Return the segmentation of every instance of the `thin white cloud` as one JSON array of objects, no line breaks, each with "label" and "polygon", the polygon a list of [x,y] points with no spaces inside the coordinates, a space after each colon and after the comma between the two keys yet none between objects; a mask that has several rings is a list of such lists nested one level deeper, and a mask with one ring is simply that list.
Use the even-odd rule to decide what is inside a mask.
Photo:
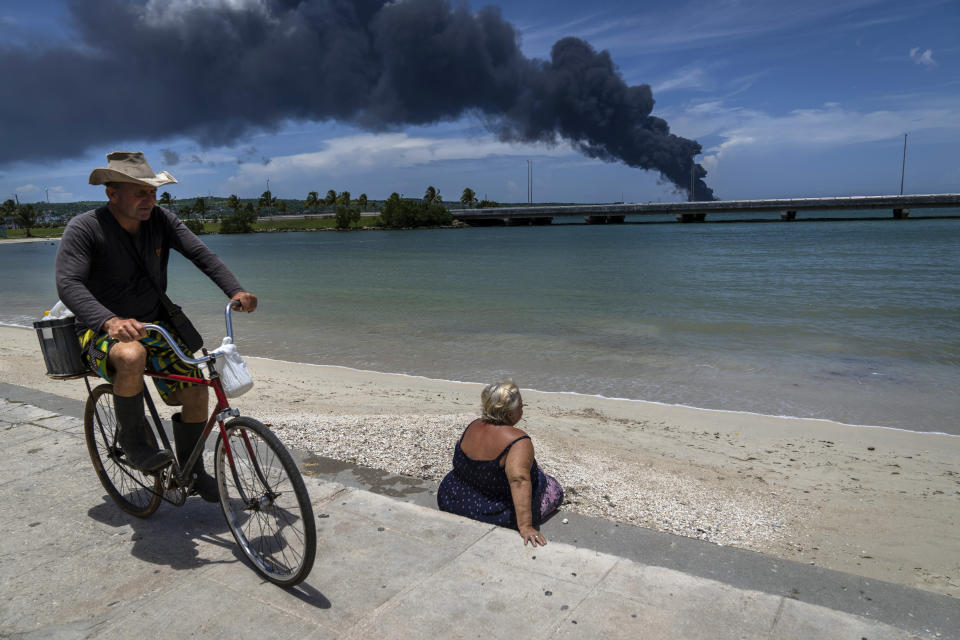
[{"label": "thin white cloud", "polygon": [[960,133],[960,100],[940,101],[911,109],[866,111],[846,108],[839,103],[828,103],[819,108],[799,109],[780,115],[774,115],[757,110],[738,107],[728,107],[719,101],[697,103],[671,119],[674,130],[687,137],[700,138],[715,136],[721,138],[719,143],[705,150],[702,162],[708,170],[715,168],[724,156],[736,152],[777,148],[829,148],[845,145],[880,141],[901,135],[905,132],[917,133],[929,130],[943,130]]},{"label": "thin white cloud", "polygon": [[21,200],[21,202],[25,202],[29,200],[40,201],[44,201],[49,197],[50,202],[70,202],[74,200],[74,194],[61,185],[57,185],[42,187],[32,183],[28,183],[15,187],[14,191]]},{"label": "thin white cloud", "polygon": [[65,187],[58,185],[49,187],[49,196],[51,201],[66,202],[71,202],[75,200],[74,194],[66,189]]},{"label": "thin white cloud", "polygon": [[474,138],[443,138],[413,137],[403,133],[359,134],[327,140],[321,151],[273,157],[268,165],[253,162],[240,164],[237,173],[227,180],[227,186],[234,189],[258,182],[266,175],[315,176],[319,173],[330,175],[344,175],[358,171],[392,170],[398,168],[461,160],[477,160],[499,156],[560,156],[575,153],[567,144],[562,143],[555,146],[514,144],[499,141],[491,136]]},{"label": "thin white cloud", "polygon": [[911,59],[916,64],[930,68],[937,65],[936,61],[933,58],[933,52],[929,48],[923,51],[918,46],[910,50],[909,55]]},{"label": "thin white cloud", "polygon": [[[834,27],[848,23],[855,12],[883,3],[883,0],[810,0],[806,2],[789,4],[762,0],[695,0],[691,2],[675,3],[661,9],[645,9],[632,15],[598,14],[595,20],[582,21],[578,24],[564,23],[523,33],[526,50],[528,34],[533,42],[541,43],[546,40],[571,35],[586,39],[599,49],[627,51],[633,54],[695,48],[711,43],[735,41],[783,31],[795,31],[810,27],[821,30],[826,22]],[[889,19],[897,22],[908,16],[904,15]]]},{"label": "thin white cloud", "polygon": [[714,83],[710,79],[704,69],[700,67],[688,67],[678,71],[675,75],[659,82],[652,87],[655,96],[672,90],[683,89],[703,89],[708,87],[712,87]]},{"label": "thin white cloud", "polygon": [[521,36],[522,45],[527,49],[532,49],[534,55],[540,55],[549,51],[554,42],[563,37],[583,33],[584,26],[603,16],[603,11],[568,20],[559,24],[551,24],[544,22],[525,24],[515,23],[514,27]]}]

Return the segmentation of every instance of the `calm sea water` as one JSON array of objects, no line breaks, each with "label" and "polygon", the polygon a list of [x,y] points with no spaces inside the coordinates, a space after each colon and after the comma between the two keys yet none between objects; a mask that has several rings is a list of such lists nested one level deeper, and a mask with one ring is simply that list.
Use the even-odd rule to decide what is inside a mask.
[{"label": "calm sea water", "polygon": [[[260,295],[261,309],[234,322],[242,354],[478,383],[512,375],[521,387],[780,415],[824,418],[845,422],[960,434],[960,219],[836,222],[618,225],[333,233],[289,233],[204,237],[250,290]],[[27,325],[57,300],[52,276],[56,242],[0,246],[0,323]],[[171,262],[171,297],[183,304],[212,344],[223,332],[222,293],[178,254]]]}]

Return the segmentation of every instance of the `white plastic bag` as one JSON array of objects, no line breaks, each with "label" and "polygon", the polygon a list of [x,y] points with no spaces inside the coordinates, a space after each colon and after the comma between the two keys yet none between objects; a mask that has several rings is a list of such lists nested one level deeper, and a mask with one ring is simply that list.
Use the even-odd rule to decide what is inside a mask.
[{"label": "white plastic bag", "polygon": [[62,301],[58,300],[56,304],[48,311],[44,315],[45,319],[60,319],[70,317],[75,315],[66,306]]},{"label": "white plastic bag", "polygon": [[243,360],[229,337],[224,337],[221,346],[215,349],[211,353],[217,356],[218,369],[222,386],[226,396],[230,398],[238,397],[253,388],[253,381]]}]

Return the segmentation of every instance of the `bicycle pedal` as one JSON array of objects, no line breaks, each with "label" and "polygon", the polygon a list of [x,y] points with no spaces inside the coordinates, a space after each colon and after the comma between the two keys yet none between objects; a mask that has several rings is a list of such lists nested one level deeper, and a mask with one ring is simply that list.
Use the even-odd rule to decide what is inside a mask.
[{"label": "bicycle pedal", "polygon": [[146,472],[141,472],[146,475],[153,476],[160,476],[169,469],[173,462],[172,460],[160,467],[154,470]]}]

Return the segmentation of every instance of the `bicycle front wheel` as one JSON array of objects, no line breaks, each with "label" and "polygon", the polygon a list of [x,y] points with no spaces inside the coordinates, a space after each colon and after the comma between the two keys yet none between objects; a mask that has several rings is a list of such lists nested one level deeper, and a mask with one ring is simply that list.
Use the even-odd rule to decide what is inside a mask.
[{"label": "bicycle front wheel", "polygon": [[223,512],[229,527],[238,544],[257,572],[273,583],[286,587],[296,585],[306,578],[313,566],[316,550],[316,530],[311,503],[302,477],[290,454],[276,436],[260,422],[248,417],[236,417],[225,424],[226,443],[223,434],[218,438],[215,453],[215,470]]},{"label": "bicycle front wheel", "polygon": [[[92,390],[87,400],[84,415],[84,432],[89,455],[100,482],[114,501],[123,511],[140,518],[148,517],[157,510],[161,502],[162,482],[160,474],[145,474],[126,463],[123,452],[116,439],[117,423],[113,400],[113,388],[111,384],[101,384]],[[151,429],[147,429],[148,444],[155,445],[156,441]]]}]

